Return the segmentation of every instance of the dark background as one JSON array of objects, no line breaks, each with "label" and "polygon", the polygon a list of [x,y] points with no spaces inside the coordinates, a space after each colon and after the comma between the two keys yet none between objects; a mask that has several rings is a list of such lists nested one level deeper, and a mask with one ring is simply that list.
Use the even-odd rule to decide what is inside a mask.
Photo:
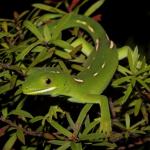
[{"label": "dark background", "polygon": [[[149,24],[150,16],[150,5],[148,4],[148,0],[140,0],[142,1],[134,0],[106,0],[103,6],[99,9],[98,13],[102,13],[102,19],[101,23],[104,27],[111,39],[116,43],[121,46],[125,44],[126,43],[137,45],[142,49],[144,49],[147,53],[150,47],[150,22]],[[42,0],[0,0],[0,18],[12,18],[12,12],[15,10],[19,12],[21,12],[27,9],[32,9],[31,4],[37,2],[42,2]],[[90,3],[93,3],[94,0],[90,0]],[[55,1],[57,0],[52,0]]]}]

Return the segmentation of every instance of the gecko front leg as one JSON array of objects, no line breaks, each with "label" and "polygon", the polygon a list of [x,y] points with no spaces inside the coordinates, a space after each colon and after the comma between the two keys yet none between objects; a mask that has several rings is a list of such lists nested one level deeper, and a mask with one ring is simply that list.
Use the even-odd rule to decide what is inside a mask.
[{"label": "gecko front leg", "polygon": [[100,132],[106,135],[107,136],[109,136],[110,135],[112,130],[111,121],[111,117],[109,107],[108,98],[106,96],[93,94],[87,94],[83,96],[77,99],[78,98],[70,98],[69,101],[73,102],[77,102],[77,104],[80,100],[80,103],[92,103],[99,104],[101,112],[101,115],[99,119],[100,121]]},{"label": "gecko front leg", "polygon": [[110,135],[112,130],[111,119],[110,111],[109,107],[108,98],[106,96],[93,94],[88,94],[86,99],[86,103],[96,103],[100,105],[100,110],[101,114],[100,119],[100,132],[106,135],[107,136],[109,136]]},{"label": "gecko front leg", "polygon": [[108,135],[110,134],[112,130],[111,119],[109,106],[108,99],[106,96],[101,95],[100,97],[99,95],[100,103],[99,101],[100,105],[101,112],[100,125],[100,132],[104,133],[104,134]]}]

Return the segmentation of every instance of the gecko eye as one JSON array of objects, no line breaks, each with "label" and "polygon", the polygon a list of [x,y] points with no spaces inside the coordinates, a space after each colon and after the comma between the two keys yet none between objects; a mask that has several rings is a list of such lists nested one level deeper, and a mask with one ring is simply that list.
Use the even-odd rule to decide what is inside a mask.
[{"label": "gecko eye", "polygon": [[52,81],[48,78],[46,81],[46,84],[50,84],[51,82]]}]

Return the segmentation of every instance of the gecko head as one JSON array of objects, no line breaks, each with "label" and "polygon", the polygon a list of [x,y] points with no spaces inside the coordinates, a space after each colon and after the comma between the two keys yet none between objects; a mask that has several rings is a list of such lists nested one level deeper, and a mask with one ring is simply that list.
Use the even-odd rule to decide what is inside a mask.
[{"label": "gecko head", "polygon": [[63,87],[67,84],[66,83],[64,76],[65,77],[64,73],[62,73],[56,70],[53,70],[49,68],[37,68],[29,72],[29,74],[26,79],[22,86],[22,90],[24,94],[31,95],[53,95],[62,94],[59,92],[65,88]]}]

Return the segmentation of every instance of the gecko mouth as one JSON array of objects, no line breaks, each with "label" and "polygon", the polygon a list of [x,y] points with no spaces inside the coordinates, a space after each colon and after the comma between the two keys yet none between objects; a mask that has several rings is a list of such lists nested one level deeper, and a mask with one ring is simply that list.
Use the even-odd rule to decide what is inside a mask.
[{"label": "gecko mouth", "polygon": [[56,89],[56,87],[51,87],[46,89],[40,90],[38,90],[25,93],[31,95],[32,95],[45,93]]}]

